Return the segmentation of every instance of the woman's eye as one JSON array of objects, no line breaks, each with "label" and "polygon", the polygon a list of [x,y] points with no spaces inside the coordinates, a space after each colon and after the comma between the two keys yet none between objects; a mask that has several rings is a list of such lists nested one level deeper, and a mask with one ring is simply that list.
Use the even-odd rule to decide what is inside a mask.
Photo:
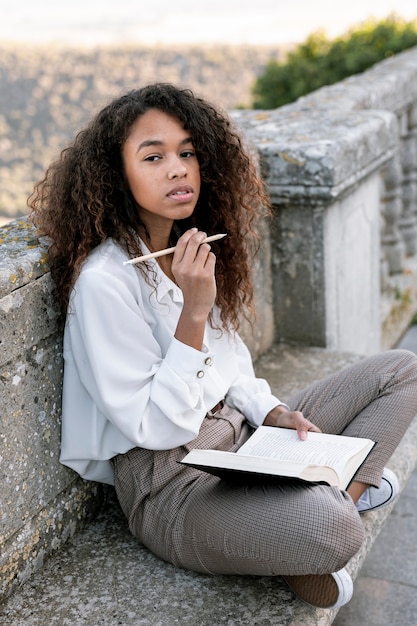
[{"label": "woman's eye", "polygon": [[181,155],[184,158],[191,158],[191,157],[195,156],[195,152],[191,150],[187,150],[182,152]]},{"label": "woman's eye", "polygon": [[161,157],[157,155],[150,155],[144,158],[146,159],[143,160],[153,162],[159,160]]}]

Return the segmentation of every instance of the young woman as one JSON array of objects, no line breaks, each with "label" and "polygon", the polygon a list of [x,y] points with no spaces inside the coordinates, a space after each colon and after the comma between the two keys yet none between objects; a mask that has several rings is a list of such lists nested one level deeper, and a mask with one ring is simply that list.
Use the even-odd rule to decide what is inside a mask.
[{"label": "young woman", "polygon": [[[126,94],[106,106],[49,168],[43,181],[36,186],[30,202],[39,231],[50,238],[49,263],[66,320],[64,350],[65,362],[61,461],[85,478],[115,485],[116,492],[133,534],[159,557],[181,567],[212,574],[282,575],[299,597],[316,606],[339,607],[350,599],[353,585],[344,567],[361,546],[364,534],[359,512],[389,503],[399,490],[395,476],[384,468],[417,410],[417,359],[412,353],[396,350],[370,357],[304,390],[285,404],[272,395],[267,382],[255,377],[249,352],[237,334],[243,311],[251,315],[252,297],[250,270],[256,245],[254,225],[268,201],[257,173],[228,117],[189,91],[157,83]],[[192,447],[237,450],[259,424],[296,429],[302,440],[313,430],[372,438],[379,442],[346,492],[322,485],[277,484],[257,485],[234,484],[178,463]],[[135,265],[123,265],[127,259],[176,245],[175,253]],[[204,241],[205,236],[225,232],[228,238],[210,245]]]}]

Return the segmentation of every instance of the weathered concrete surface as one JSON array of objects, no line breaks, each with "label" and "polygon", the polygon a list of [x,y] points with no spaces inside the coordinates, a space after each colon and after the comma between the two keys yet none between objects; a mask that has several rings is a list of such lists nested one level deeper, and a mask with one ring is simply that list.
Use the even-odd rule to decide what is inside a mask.
[{"label": "weathered concrete surface", "polygon": [[0,528],[0,595],[7,593],[41,566],[45,557],[68,539],[86,520],[91,518],[100,501],[102,489],[93,484],[86,484],[58,462],[60,434],[61,392],[63,366],[62,351],[62,329],[59,324],[57,306],[52,294],[52,283],[47,269],[45,250],[40,248],[33,229],[26,220],[20,220],[0,230],[0,471],[1,485]]},{"label": "weathered concrete surface", "polygon": [[[408,257],[417,255],[417,47],[383,61],[365,72],[314,92],[274,111],[235,111],[232,116],[259,153],[263,173],[276,209],[272,252],[277,275],[284,273],[274,284],[274,306],[276,337],[341,350],[372,352],[379,340],[379,349],[398,339],[403,331],[406,307],[393,304],[392,292],[388,294],[395,314],[381,320],[382,332],[375,332],[376,312],[375,299],[381,296],[374,288],[380,281],[383,289],[392,290],[387,275],[407,272]],[[328,254],[323,232],[330,227],[325,222],[336,225],[335,214],[340,215],[340,205],[346,209],[347,237],[356,247],[350,252],[349,246],[337,260],[337,271],[342,277],[337,292],[327,289],[329,274],[335,267],[334,259],[326,261]],[[353,194],[357,202],[374,216],[379,212],[381,244],[378,251],[374,237],[369,248],[369,237],[363,236],[366,219],[359,228],[348,218],[354,203]],[[352,264],[363,262],[370,249],[372,272],[367,282],[361,277],[361,286],[352,292]],[[362,328],[357,344],[353,346],[350,338],[352,326]],[[413,315],[417,307],[415,288],[407,292]],[[352,303],[355,313],[353,317],[347,314],[352,293],[355,297]],[[374,179],[372,195],[365,180]],[[336,241],[340,232],[335,231],[329,239]],[[380,300],[378,306],[386,313],[385,302]]]},{"label": "weathered concrete surface", "polygon": [[[213,577],[176,569],[154,557],[131,536],[117,504],[111,497],[98,519],[77,535],[12,597],[0,611],[0,623],[10,626],[80,625],[125,626],[171,626],[175,624],[187,624],[191,626],[251,626],[255,625],[294,626],[329,626],[338,612],[312,608],[297,600],[279,577]],[[303,348],[286,345],[276,345],[257,362],[257,373],[269,379],[275,391],[285,399],[312,382],[361,358],[355,354],[334,353],[318,348]],[[415,464],[417,453],[417,420],[407,434],[390,463],[404,486]],[[361,551],[347,566],[355,579],[372,544],[390,513],[389,507],[363,516],[366,533],[366,541]]]},{"label": "weathered concrete surface", "polygon": [[380,309],[381,305],[381,256],[380,241],[382,166],[393,157],[399,145],[399,129],[396,115],[387,111],[358,111],[285,108],[266,112],[238,111],[232,116],[259,152],[264,176],[274,208],[274,222],[272,232],[273,287],[276,340],[281,339],[325,347],[331,350],[350,351],[371,354],[380,349],[381,341]]},{"label": "weathered concrete surface", "polygon": [[241,335],[248,347],[253,357],[256,358],[266,351],[273,344],[275,336],[275,323],[273,305],[273,277],[271,271],[271,243],[270,224],[265,220],[257,224],[257,231],[259,235],[260,242],[259,253],[254,262],[252,269],[254,280],[254,301],[256,324],[251,324],[246,320],[242,318],[242,326],[240,330]]},{"label": "weathered concrete surface", "polygon": [[277,340],[292,341],[327,347],[328,349],[372,354],[380,349],[381,339],[380,230],[380,216],[378,203],[380,179],[377,173],[368,177],[347,196],[343,196],[326,208],[295,204],[288,207],[281,207],[276,209],[272,248],[274,284],[274,303]]},{"label": "weathered concrete surface", "polygon": [[0,297],[3,298],[13,291],[45,274],[47,270],[47,259],[46,250],[39,246],[39,242],[32,225],[28,222],[27,218],[22,218],[0,228]]},{"label": "weathered concrete surface", "polygon": [[[373,354],[381,349],[382,322],[381,317],[381,287],[380,264],[381,255],[380,228],[381,218],[380,209],[375,200],[379,196],[381,183],[379,172],[368,176],[346,196],[342,196],[326,213],[323,225],[324,237],[324,284],[325,300],[325,345],[328,349]],[[318,295],[315,289],[316,299]]]},{"label": "weathered concrete surface", "polygon": [[381,349],[388,349],[397,344],[408,327],[412,318],[417,314],[417,257],[410,257],[406,260],[403,272],[389,277],[387,281],[386,288],[382,294],[381,313]]},{"label": "weathered concrete surface", "polygon": [[384,110],[358,111],[310,109],[298,111],[295,105],[270,111],[235,111],[231,113],[236,124],[243,129],[250,142],[255,145],[260,154],[262,170],[272,202],[277,205],[300,203],[312,205],[329,203],[377,169],[392,156],[398,141],[398,123],[395,115]]}]

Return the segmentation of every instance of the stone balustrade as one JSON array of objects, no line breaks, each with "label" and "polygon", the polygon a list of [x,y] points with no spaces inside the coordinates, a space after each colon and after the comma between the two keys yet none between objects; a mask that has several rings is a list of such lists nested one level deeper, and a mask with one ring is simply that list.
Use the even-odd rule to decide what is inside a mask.
[{"label": "stone balustrade", "polygon": [[297,101],[272,112],[237,111],[233,116],[260,154],[261,164],[275,209],[271,254],[273,271],[275,336],[279,339],[291,340],[330,348],[368,353],[390,346],[397,340],[415,307],[416,294],[414,261],[417,249],[417,49],[413,48],[381,63],[362,74],[351,77],[335,85],[322,88]]},{"label": "stone balustrade", "polygon": [[[255,359],[279,340],[366,355],[394,344],[409,323],[416,307],[415,260],[417,249],[417,48],[387,60],[365,73],[316,92],[276,111],[235,111],[231,113],[257,157],[274,206],[273,220],[259,225],[262,240],[261,253],[255,267],[258,320],[253,334],[246,325],[243,334]],[[62,338],[45,253],[27,219],[19,220],[0,229],[0,468],[2,479],[0,518],[0,553],[1,591],[5,596],[42,564],[43,560],[82,525],[99,502],[103,490],[98,485],[85,483],[58,463],[61,379],[62,375]]]}]

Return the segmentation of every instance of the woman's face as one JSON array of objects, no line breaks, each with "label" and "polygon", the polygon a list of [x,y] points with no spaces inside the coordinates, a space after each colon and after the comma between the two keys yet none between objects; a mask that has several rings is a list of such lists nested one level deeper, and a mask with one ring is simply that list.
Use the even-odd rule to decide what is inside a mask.
[{"label": "woman's face", "polygon": [[200,170],[190,134],[176,118],[172,117],[157,109],[151,109],[139,117],[133,125],[122,149],[126,177],[131,191],[138,205],[138,209],[141,219],[151,232],[153,226],[172,225],[173,221],[189,217],[194,211],[200,192]]}]

